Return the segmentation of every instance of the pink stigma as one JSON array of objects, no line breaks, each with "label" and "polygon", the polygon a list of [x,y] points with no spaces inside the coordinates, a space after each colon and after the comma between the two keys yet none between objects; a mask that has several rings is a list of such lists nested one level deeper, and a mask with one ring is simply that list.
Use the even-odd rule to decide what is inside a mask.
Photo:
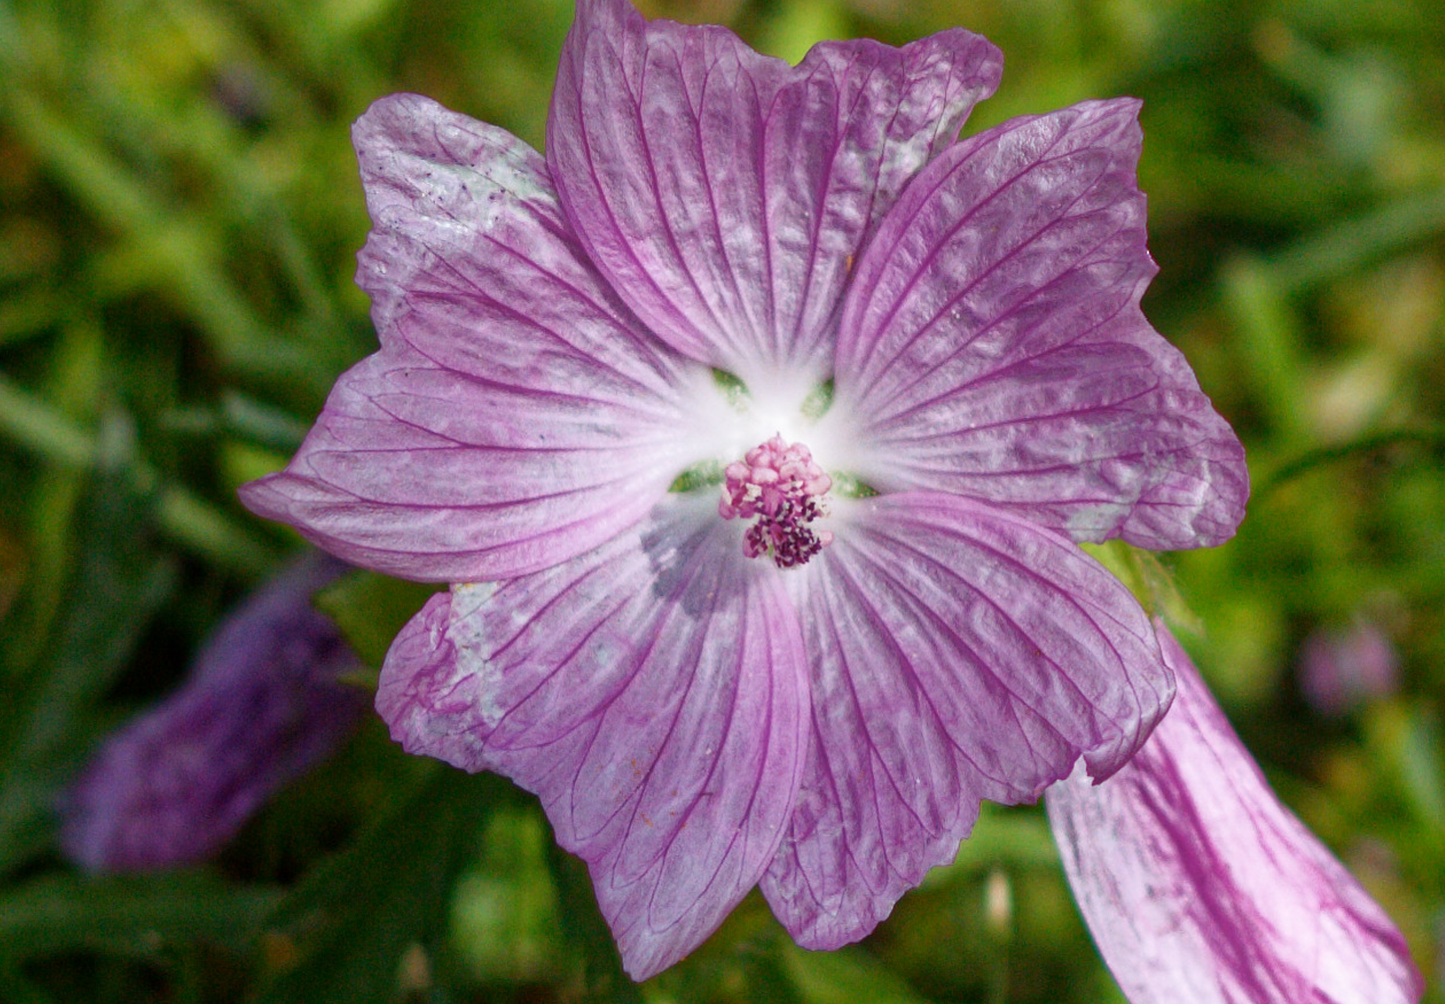
[{"label": "pink stigma", "polygon": [[718,512],[725,519],[757,517],[757,522],[745,532],[743,552],[752,559],[768,553],[780,569],[804,564],[834,540],[831,531],[815,532],[807,525],[822,514],[819,502],[832,486],[831,479],[814,460],[804,444],[787,444],[780,434],[749,451],[742,462],[734,462],[727,467]]}]

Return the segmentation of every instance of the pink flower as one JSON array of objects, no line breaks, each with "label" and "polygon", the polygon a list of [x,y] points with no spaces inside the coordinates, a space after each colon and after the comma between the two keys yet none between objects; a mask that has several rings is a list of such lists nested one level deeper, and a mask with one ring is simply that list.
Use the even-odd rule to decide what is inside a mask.
[{"label": "pink flower", "polygon": [[1050,789],[1047,800],[1050,818],[1076,898],[1105,959],[1133,1004],[1405,1004],[1419,1000],[1424,984],[1396,927],[1338,861],[1274,796],[1176,639],[1159,623],[1163,653],[1179,685],[1174,707],[1133,760],[1102,785],[1077,776]]},{"label": "pink flower", "polygon": [[377,706],[407,750],[505,774],[541,797],[561,844],[586,860],[629,972],[641,979],[682,958],[757,884],[801,945],[829,948],[864,937],[930,867],[952,859],[984,799],[1028,802],[1083,760],[1098,779],[1125,765],[1168,706],[1174,686],[1149,620],[1125,588],[1075,545],[1117,537],[1153,549],[1214,545],[1234,533],[1248,491],[1242,449],[1177,353],[1148,325],[1137,304],[1155,268],[1146,251],[1135,100],[1089,102],[955,140],[971,106],[996,88],[1002,57],[984,38],[954,29],[895,50],[870,40],[819,44],[797,68],[752,52],[727,30],[645,21],[623,0],[582,0],[558,70],[545,159],[508,134],[408,94],[377,101],[353,130],[374,228],[359,262],[382,348],[343,376],[290,467],[243,489],[244,502],[352,562],[406,578],[451,582],[396,639],[383,670]]},{"label": "pink flower", "polygon": [[1389,639],[1377,624],[1358,614],[1347,626],[1317,629],[1306,639],[1301,649],[1298,662],[1300,688],[1309,706],[1322,716],[1333,717],[1345,714],[1366,701],[1390,696],[1397,690],[1398,656]]},{"label": "pink flower", "polygon": [[345,564],[314,553],[291,564],[220,624],[199,652],[187,683],[176,693],[111,736],[68,794],[60,840],[67,856],[91,872],[145,871],[179,867],[206,859],[222,848],[272,795],[332,753],[354,730],[367,712],[364,691],[338,682],[338,675],[359,666],[332,622],[311,606],[312,596],[347,570]]}]

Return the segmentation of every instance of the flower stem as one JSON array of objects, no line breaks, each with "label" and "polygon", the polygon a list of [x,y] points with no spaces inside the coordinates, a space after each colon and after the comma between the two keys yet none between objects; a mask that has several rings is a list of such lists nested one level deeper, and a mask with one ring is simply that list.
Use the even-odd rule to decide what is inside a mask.
[{"label": "flower stem", "polygon": [[1325,464],[1401,445],[1410,444],[1421,446],[1432,453],[1445,453],[1445,428],[1424,427],[1391,430],[1368,435],[1346,443],[1311,449],[1281,464],[1261,480],[1254,493],[1256,499],[1263,498],[1287,482]]}]

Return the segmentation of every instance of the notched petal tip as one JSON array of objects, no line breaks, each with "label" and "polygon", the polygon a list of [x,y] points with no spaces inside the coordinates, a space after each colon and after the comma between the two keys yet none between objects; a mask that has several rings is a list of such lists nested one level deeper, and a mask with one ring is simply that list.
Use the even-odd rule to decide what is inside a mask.
[{"label": "notched petal tip", "polygon": [[1005,56],[1000,48],[983,36],[961,27],[954,27],[905,44],[900,50],[920,74],[936,73],[945,74],[953,81],[953,86],[972,94],[975,102],[985,100],[994,94],[1001,80]]},{"label": "notched petal tip", "polygon": [[237,490],[237,497],[244,507],[257,516],[279,522],[288,522],[285,517],[287,509],[283,495],[277,489],[277,480],[286,478],[283,473],[277,472],[243,484]]},{"label": "notched petal tip", "polygon": [[385,523],[387,518],[374,507],[331,482],[287,469],[238,487],[240,502],[255,515],[291,526],[309,543],[349,564],[416,582],[445,582],[459,559],[466,561],[467,555],[452,554],[436,555],[407,542],[405,530],[386,546],[371,546],[357,538],[367,536],[366,531],[357,529],[368,522]]},{"label": "notched petal tip", "polygon": [[797,67],[753,51],[727,29],[644,20],[628,3],[581,4],[564,48],[548,123],[547,159],[570,224],[618,292],[659,337],[694,359],[748,376],[781,368],[822,378],[828,372],[838,303],[856,256],[910,177],[955,139],[972,105],[993,91],[1002,59],[992,44],[959,29],[897,48],[869,40],[818,43]]},{"label": "notched petal tip", "polygon": [[1125,521],[1103,536],[1076,536],[1076,540],[1099,541],[1116,535],[1132,545],[1153,550],[1185,550],[1218,546],[1234,537],[1245,516],[1251,487],[1244,449],[1231,427],[1216,412],[1202,393],[1192,416],[1199,429],[1199,440],[1181,449],[1177,458],[1165,456],[1155,461],[1160,469]]},{"label": "notched petal tip", "polygon": [[453,114],[435,100],[420,94],[408,92],[397,92],[375,99],[353,123],[351,129],[353,147],[360,156],[365,156],[380,146],[390,146],[400,138],[404,143],[418,132],[417,125]]},{"label": "notched petal tip", "polygon": [[1203,546],[1228,538],[1241,518],[1246,479],[1239,440],[1213,409],[1181,354],[1148,324],[1138,302],[1156,267],[1146,249],[1145,201],[1135,178],[1142,137],[1134,98],[1087,102],[1047,115],[1015,119],[957,143],[922,172],[882,223],[846,300],[839,336],[837,394],[853,403],[864,479],[889,490],[938,489],[998,505],[1083,542],[1116,537],[1156,550]]}]

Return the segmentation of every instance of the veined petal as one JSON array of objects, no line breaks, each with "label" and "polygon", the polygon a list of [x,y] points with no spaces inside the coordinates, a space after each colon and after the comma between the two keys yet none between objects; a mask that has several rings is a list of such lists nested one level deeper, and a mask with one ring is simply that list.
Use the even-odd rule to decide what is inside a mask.
[{"label": "veined petal", "polygon": [[1158,624],[1161,646],[1180,688],[1173,709],[1134,759],[1107,782],[1096,786],[1077,776],[1052,788],[1047,797],[1049,815],[1075,895],[1104,958],[1129,999],[1137,1004],[1210,1004],[1407,1004],[1418,1000],[1424,986],[1396,927],[1331,853],[1275,797],[1181,647],[1162,623]]},{"label": "veined petal", "polygon": [[1172,683],[1143,610],[1116,579],[1064,537],[1007,513],[942,493],[919,492],[873,498],[840,515],[835,541],[799,573],[800,610],[812,665],[813,737],[790,831],[762,886],[776,913],[800,945],[829,949],[865,936],[931,867],[952,859],[977,816],[979,799],[1023,803],[1069,772],[1081,753],[1095,777],[1116,771],[1141,744],[1172,698]]},{"label": "veined petal", "polygon": [[241,499],[253,512],[290,523],[319,546],[358,565],[421,581],[486,580],[538,570],[579,553],[637,522],[666,491],[670,481],[687,462],[674,433],[644,427],[627,434],[631,415],[584,395],[530,393],[484,384],[398,343],[362,361],[339,379],[316,423],[287,469],[242,487]]},{"label": "veined petal", "polygon": [[974,103],[992,93],[1001,71],[1001,54],[987,41],[960,28],[895,49],[870,40],[818,44],[798,67],[757,54],[724,28],[644,20],[626,0],[582,0],[562,54],[548,127],[547,157],[569,217],[593,260],[642,319],[680,352],[751,379],[782,368],[826,377],[839,298],[856,254],[908,179],[954,138]]},{"label": "veined petal", "polygon": [[409,752],[435,755],[467,770],[496,769],[540,796],[561,844],[589,862],[599,901],[631,975],[640,980],[675,962],[710,934],[767,868],[791,814],[806,745],[808,685],[800,629],[775,570],[742,557],[736,527],[716,519],[714,501],[671,497],[647,521],[593,551],[540,573],[489,586],[460,586],[432,601],[395,642],[382,672],[377,708]]},{"label": "veined petal", "polygon": [[373,296],[373,316],[383,347],[339,379],[317,424],[285,471],[242,488],[242,499],[254,512],[293,524],[309,539],[350,561],[399,576],[432,581],[494,579],[533,571],[577,555],[640,519],[692,459],[683,393],[690,364],[647,334],[592,268],[562,219],[541,157],[502,130],[469,119],[413,94],[378,100],[353,130],[375,229],[360,256],[359,283]]},{"label": "veined petal", "polygon": [[1050,115],[1015,119],[955,145],[920,174],[891,211],[862,258],[843,313],[836,366],[836,406],[849,412],[870,456],[860,474],[877,488],[945,490],[1002,505],[1084,542],[1119,537],[1140,546],[1163,549],[1216,545],[1234,534],[1248,491],[1242,446],[1202,393],[1183,356],[1151,329],[1138,302],[1156,267],[1146,251],[1145,202],[1134,177],[1141,144],[1136,100],[1086,102]]}]

